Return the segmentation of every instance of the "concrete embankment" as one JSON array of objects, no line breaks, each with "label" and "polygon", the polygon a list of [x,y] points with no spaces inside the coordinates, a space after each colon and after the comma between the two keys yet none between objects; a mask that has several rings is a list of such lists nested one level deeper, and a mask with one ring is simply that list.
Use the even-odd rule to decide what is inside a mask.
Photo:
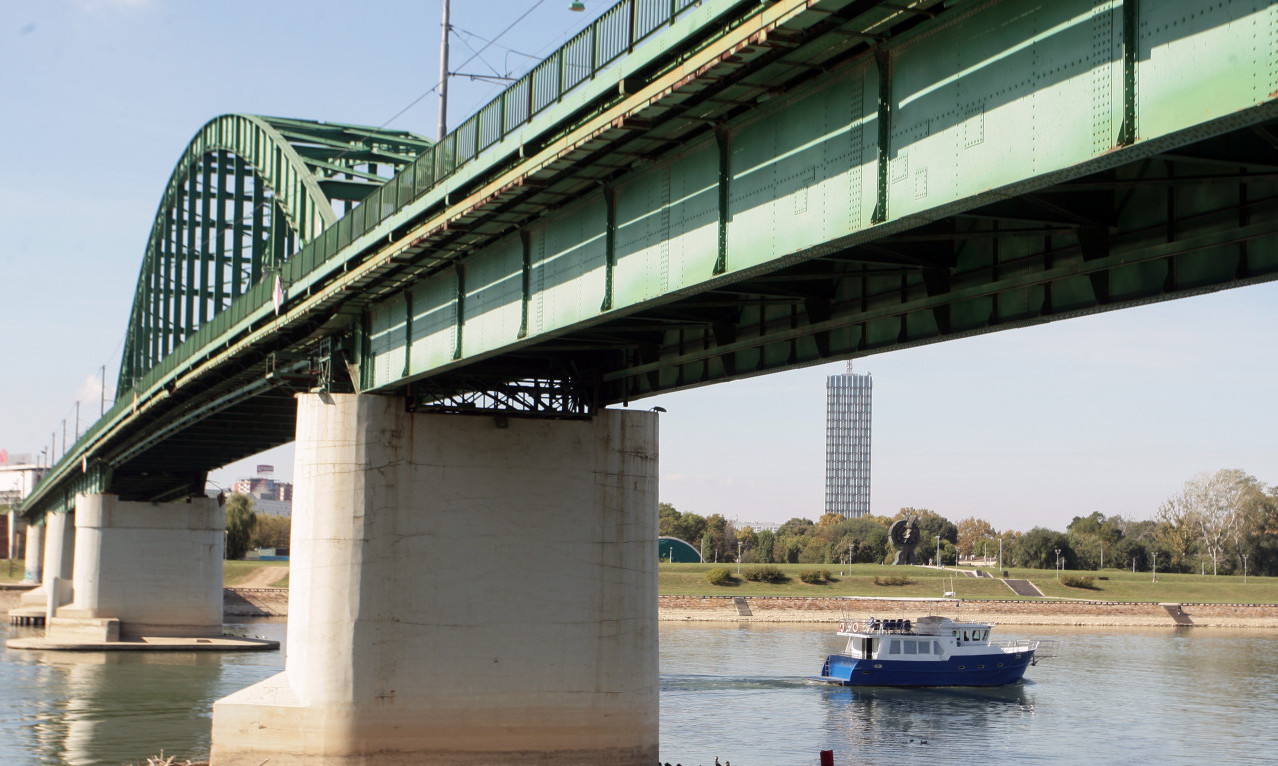
[{"label": "concrete embankment", "polygon": [[[659,596],[659,618],[664,621],[759,623],[825,623],[843,619],[856,620],[871,617],[915,617],[931,613],[955,618],[988,620],[1003,625],[1125,626],[1173,627],[1178,626],[1278,629],[1278,604],[1175,604],[1050,600],[1018,601],[931,599],[691,596],[664,596]],[[224,609],[226,617],[254,617],[287,616],[288,588],[225,588]],[[22,591],[14,588],[0,589],[0,611],[16,606]]]},{"label": "concrete embankment", "polygon": [[[790,597],[659,596],[660,620],[777,623],[815,623],[864,619],[870,617],[915,617],[927,614],[995,622],[1002,625],[1044,625],[1158,627],[1181,626],[1278,629],[1278,604],[1174,604],[1057,600],[1014,601],[937,599],[830,598]],[[749,614],[738,605],[743,599]]]}]

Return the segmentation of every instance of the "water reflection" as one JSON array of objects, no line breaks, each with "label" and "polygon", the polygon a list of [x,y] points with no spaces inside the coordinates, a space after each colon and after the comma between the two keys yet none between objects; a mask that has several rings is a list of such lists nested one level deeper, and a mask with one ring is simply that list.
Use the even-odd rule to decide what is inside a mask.
[{"label": "water reflection", "polygon": [[[1278,632],[1266,631],[1050,628],[1001,631],[1001,638],[1048,636],[1060,639],[1059,657],[1039,662],[1020,685],[990,689],[896,689],[876,687],[836,687],[804,680],[818,672],[825,656],[843,645],[827,626],[684,624],[661,625],[661,762],[710,765],[716,756],[740,766],[815,765],[819,750],[835,749],[837,762],[929,766],[948,760],[997,765],[1156,762],[1161,766],[1196,766],[1200,763],[1269,764],[1278,750],[1278,683]],[[4,766],[110,766],[142,762],[162,749],[183,759],[207,753],[213,701],[280,671],[283,652],[224,654],[87,654],[8,652],[0,655],[0,757]],[[285,620],[251,622],[241,632],[284,641]],[[22,629],[0,626],[0,633],[18,634]]]},{"label": "water reflection", "polygon": [[1033,704],[1025,683],[1005,687],[983,688],[898,689],[886,687],[837,687],[824,685],[820,693],[825,714],[824,731],[833,738],[841,740],[852,749],[892,749],[909,746],[949,747],[954,736],[990,738],[990,727],[1008,723],[1008,719],[1033,715]]},{"label": "water reflection", "polygon": [[[142,763],[162,750],[183,759],[208,756],[212,702],[277,671],[282,664],[281,652],[226,654],[211,652],[24,652],[6,650],[0,665],[0,686],[21,690],[0,707],[0,752],[6,753],[5,764],[66,764],[70,766],[116,766],[123,763]],[[278,640],[283,638],[284,622],[252,626]],[[6,626],[2,640],[40,631]]]}]

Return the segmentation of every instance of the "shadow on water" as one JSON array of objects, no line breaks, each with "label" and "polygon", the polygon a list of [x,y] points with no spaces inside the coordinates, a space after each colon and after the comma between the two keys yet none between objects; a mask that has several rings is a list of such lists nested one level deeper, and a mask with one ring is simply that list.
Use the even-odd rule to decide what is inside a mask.
[{"label": "shadow on water", "polygon": [[894,702],[932,706],[941,705],[961,706],[967,704],[983,707],[994,705],[1028,705],[1027,686],[1033,685],[1032,680],[999,687],[936,687],[914,688],[886,687],[842,687],[808,680],[812,686],[818,687],[828,702],[864,703],[883,702]]}]

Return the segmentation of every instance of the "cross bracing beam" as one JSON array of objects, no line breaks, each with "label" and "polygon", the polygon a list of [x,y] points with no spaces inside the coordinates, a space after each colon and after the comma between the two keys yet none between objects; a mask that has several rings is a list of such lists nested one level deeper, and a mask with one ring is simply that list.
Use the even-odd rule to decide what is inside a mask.
[{"label": "cross bracing beam", "polygon": [[683,10],[679,24],[651,33],[658,54],[639,48],[570,93],[509,110],[535,89],[537,74],[496,101],[515,122],[492,121],[490,111],[428,152],[295,254],[282,269],[287,295],[276,317],[267,288],[255,285],[138,383],[138,413],[117,415],[101,438],[111,444],[139,417],[163,420],[181,401],[208,408],[200,389],[237,363],[333,337],[334,367],[362,391],[404,395],[417,386],[482,395],[552,364],[599,382],[597,406],[652,394],[1275,278],[1273,163],[1276,78],[1269,61],[1276,25],[1272,2],[1240,0],[1205,9],[1187,0],[1160,3],[1114,0],[927,2],[895,8],[869,0],[780,0],[767,4],[712,0]]}]

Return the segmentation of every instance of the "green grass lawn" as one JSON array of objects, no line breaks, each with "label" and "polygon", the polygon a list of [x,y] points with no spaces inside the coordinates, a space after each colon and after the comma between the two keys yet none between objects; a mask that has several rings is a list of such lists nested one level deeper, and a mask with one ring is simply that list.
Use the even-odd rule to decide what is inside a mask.
[{"label": "green grass lawn", "polygon": [[[664,595],[939,597],[952,590],[958,598],[1008,600],[1021,599],[998,579],[970,577],[950,570],[865,564],[849,566],[795,564],[775,565],[792,578],[787,583],[771,584],[745,581],[744,574],[755,565],[742,564],[742,576],[735,585],[713,586],[706,581],[705,572],[721,566],[736,574],[736,564],[664,564],[660,564],[659,592]],[[1245,585],[1242,577],[1189,574],[1159,574],[1157,583],[1152,582],[1150,573],[1107,569],[1101,572],[1063,572],[1064,577],[1075,575],[1109,578],[1093,580],[1094,589],[1068,587],[1057,581],[1055,570],[1009,569],[1009,577],[1030,580],[1048,597],[1092,600],[1200,603],[1278,603],[1278,578],[1250,577]],[[799,581],[799,572],[827,569],[836,581],[813,586]],[[874,584],[875,576],[882,580],[904,576],[910,583],[902,585]],[[987,569],[995,578],[1001,573]]]}]

